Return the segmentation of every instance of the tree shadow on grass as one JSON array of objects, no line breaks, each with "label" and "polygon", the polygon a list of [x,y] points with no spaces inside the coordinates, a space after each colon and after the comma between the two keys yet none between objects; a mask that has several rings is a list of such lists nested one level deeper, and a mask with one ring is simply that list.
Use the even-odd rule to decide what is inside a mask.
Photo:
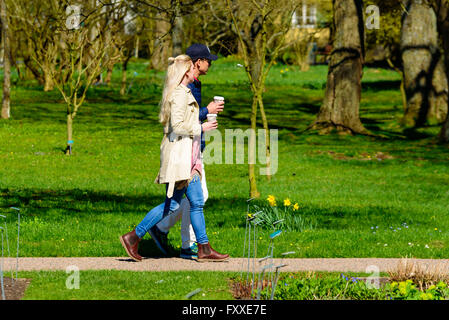
[{"label": "tree shadow on grass", "polygon": [[[164,201],[164,194],[150,194],[146,195],[142,194],[135,195],[125,194],[117,194],[106,192],[99,192],[79,189],[61,190],[27,189],[0,189],[0,212],[5,212],[12,211],[10,207],[16,207],[22,209],[21,213],[25,216],[37,216],[46,217],[57,222],[63,215],[72,216],[94,218],[99,215],[106,214],[104,215],[116,214],[121,216],[126,215],[134,215],[139,212],[142,219],[150,210]],[[242,197],[221,197],[207,202],[205,206],[205,215],[207,220],[208,213],[217,212],[211,216],[215,225],[224,226],[229,216],[220,214],[225,210],[230,207],[237,212],[244,212],[246,205],[246,198]]]},{"label": "tree shadow on grass", "polygon": [[[428,216],[421,213],[423,212],[413,212],[413,210],[397,209],[391,206],[372,205],[368,204],[361,206],[354,206],[349,203],[346,205],[331,205],[327,207],[305,205],[301,206],[300,211],[301,218],[312,223],[314,229],[331,230],[341,230],[356,231],[361,229],[371,233],[371,228],[377,226],[383,230],[399,227],[404,223],[408,225],[414,225],[418,224],[424,227],[428,226],[430,231],[433,227],[433,222],[429,221]],[[245,229],[245,222],[241,222],[238,226]],[[285,228],[280,224],[276,227],[281,230]],[[267,231],[272,229],[266,227]]]},{"label": "tree shadow on grass", "polygon": [[[267,109],[268,124],[269,129],[287,130],[293,132],[298,131],[301,126],[307,125],[310,121],[303,118],[299,119],[293,118],[290,115],[286,116],[282,114],[282,111],[275,111]],[[241,110],[234,110],[228,109],[220,115],[218,121],[221,119],[225,119],[224,125],[228,128],[241,128],[243,131],[251,127],[251,121],[249,117],[237,117],[241,114]],[[315,112],[312,109],[316,108],[316,106],[309,104],[297,104],[298,109],[294,112],[299,112],[301,108],[312,114]],[[257,125],[257,129],[263,129],[262,122],[258,116]],[[269,111],[272,115],[268,115]],[[292,109],[288,109],[289,111]],[[219,121],[219,125],[221,124]],[[277,113],[274,115],[272,114]]]},{"label": "tree shadow on grass", "polygon": [[[147,212],[164,201],[164,195],[149,194],[145,195],[116,194],[107,192],[100,192],[79,189],[63,190],[27,189],[0,189],[0,214],[13,212],[12,207],[21,208],[21,219],[25,220],[29,217],[38,217],[51,223],[57,224],[61,221],[68,219],[74,219],[85,218],[87,222],[104,223],[111,223],[110,219],[101,220],[102,215],[117,214],[118,221],[123,221],[125,216],[130,215],[129,224],[123,224],[123,234],[129,231],[144,218]],[[237,202],[241,204],[241,208],[233,208],[241,213],[246,204],[245,198],[234,198],[216,199],[207,203],[206,224],[218,226],[226,226],[229,222],[229,215],[222,215],[224,204]],[[150,236],[146,233],[139,246],[139,253],[145,257],[164,257]],[[180,253],[180,247],[169,246],[167,256],[178,257]],[[136,221],[135,212],[139,213],[140,218]],[[117,245],[120,246],[119,238],[117,234]],[[212,211],[218,213],[211,215]]]},{"label": "tree shadow on grass", "polygon": [[[27,214],[31,215],[44,214],[53,209],[59,209],[66,213],[81,213],[85,212],[90,214],[95,213],[113,213],[115,208],[123,212],[131,212],[143,204],[158,204],[164,200],[161,196],[151,195],[140,195],[136,196],[77,189],[63,190],[27,189],[1,189],[0,194],[2,197],[3,203],[0,207],[5,209],[12,206],[26,209]],[[109,204],[109,208],[105,204]]]},{"label": "tree shadow on grass", "polygon": [[400,89],[401,81],[399,80],[381,80],[377,81],[368,81],[362,82],[362,90],[368,90],[376,92],[379,91],[395,90],[399,90]]}]

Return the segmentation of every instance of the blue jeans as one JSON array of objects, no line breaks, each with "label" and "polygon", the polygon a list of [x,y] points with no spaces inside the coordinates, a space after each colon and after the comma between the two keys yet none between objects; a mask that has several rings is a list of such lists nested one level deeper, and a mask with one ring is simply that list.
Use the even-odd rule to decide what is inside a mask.
[{"label": "blue jeans", "polygon": [[203,244],[208,243],[204,216],[203,212],[204,200],[200,175],[195,175],[187,187],[185,187],[179,190],[175,189],[172,198],[166,197],[165,202],[157,206],[147,213],[145,217],[136,228],[136,235],[141,239],[145,234],[149,230],[166,216],[172,213],[178,209],[183,196],[185,193],[190,205],[190,213],[191,223],[198,243]]}]

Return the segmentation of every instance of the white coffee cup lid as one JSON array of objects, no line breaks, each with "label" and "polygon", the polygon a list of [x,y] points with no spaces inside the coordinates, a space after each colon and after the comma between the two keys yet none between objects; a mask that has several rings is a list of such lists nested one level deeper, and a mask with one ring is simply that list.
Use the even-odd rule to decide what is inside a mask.
[{"label": "white coffee cup lid", "polygon": [[214,100],[224,100],[224,97],[220,96],[214,96]]}]

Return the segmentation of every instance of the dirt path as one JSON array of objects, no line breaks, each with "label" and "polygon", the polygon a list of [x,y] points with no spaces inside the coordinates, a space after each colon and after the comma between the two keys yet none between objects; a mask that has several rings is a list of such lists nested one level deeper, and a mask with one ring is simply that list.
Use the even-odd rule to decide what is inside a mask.
[{"label": "dirt path", "polygon": [[[237,272],[242,270],[246,271],[248,267],[248,260],[243,258],[232,258],[225,262],[205,262],[201,263],[194,261],[177,258],[147,258],[140,262],[135,262],[126,257],[79,257],[61,258],[45,257],[27,258],[26,257],[18,259],[18,271],[61,270],[65,271],[70,266],[75,266],[80,270],[118,270],[141,271],[174,271],[189,270],[212,271],[230,271]],[[388,271],[397,267],[402,259],[386,258],[306,258],[302,259],[274,259],[274,265],[287,264],[281,271],[311,271],[366,272],[370,273],[375,271],[384,272]],[[434,267],[438,266],[441,271],[449,274],[449,259],[408,259],[409,262],[414,262],[424,266]],[[3,268],[5,275],[9,274],[10,270],[16,270],[16,258],[5,258]],[[255,271],[260,271],[260,266],[256,259]],[[253,271],[253,262],[251,259],[250,270]]]}]

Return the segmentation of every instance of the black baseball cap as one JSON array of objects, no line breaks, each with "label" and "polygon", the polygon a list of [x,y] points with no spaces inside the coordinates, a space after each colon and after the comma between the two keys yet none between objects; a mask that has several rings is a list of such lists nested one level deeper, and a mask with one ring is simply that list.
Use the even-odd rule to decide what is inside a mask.
[{"label": "black baseball cap", "polygon": [[209,49],[206,45],[202,44],[192,44],[191,46],[187,48],[186,53],[189,57],[190,56],[193,61],[200,59],[216,60],[219,58],[215,55],[211,54]]}]

